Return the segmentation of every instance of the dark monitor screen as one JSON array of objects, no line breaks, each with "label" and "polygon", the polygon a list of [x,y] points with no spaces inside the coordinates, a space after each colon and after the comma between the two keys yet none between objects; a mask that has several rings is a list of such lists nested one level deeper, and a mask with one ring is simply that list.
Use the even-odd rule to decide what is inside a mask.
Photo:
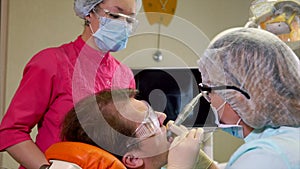
[{"label": "dark monitor screen", "polygon": [[[201,74],[197,68],[154,68],[150,69],[132,69],[135,76],[136,85],[139,92],[137,96],[137,99],[146,101],[152,106],[154,110],[164,112],[167,116],[166,122],[170,120],[175,120],[180,112],[187,103],[200,92],[198,85],[201,81]],[[204,126],[209,110],[209,105],[207,101],[202,97],[199,102],[191,113],[189,117],[182,123],[186,126],[200,127]]]}]

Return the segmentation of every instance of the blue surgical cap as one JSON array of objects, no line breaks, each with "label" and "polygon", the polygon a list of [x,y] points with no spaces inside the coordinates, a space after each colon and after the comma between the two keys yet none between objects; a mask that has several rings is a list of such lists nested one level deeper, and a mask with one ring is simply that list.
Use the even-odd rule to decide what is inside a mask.
[{"label": "blue surgical cap", "polygon": [[[83,19],[88,15],[89,15],[90,11],[98,4],[102,2],[104,0],[74,0],[74,10],[77,16],[78,16]],[[136,0],[136,13],[140,9],[142,4],[141,0]]]}]

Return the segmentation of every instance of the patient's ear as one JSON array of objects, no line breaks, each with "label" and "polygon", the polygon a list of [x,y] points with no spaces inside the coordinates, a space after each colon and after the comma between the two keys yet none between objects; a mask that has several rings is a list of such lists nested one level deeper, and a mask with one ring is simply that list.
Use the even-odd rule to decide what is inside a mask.
[{"label": "patient's ear", "polygon": [[129,152],[125,154],[122,159],[123,164],[127,167],[132,168],[137,168],[141,167],[144,163],[143,159],[133,156],[135,155],[131,152]]}]

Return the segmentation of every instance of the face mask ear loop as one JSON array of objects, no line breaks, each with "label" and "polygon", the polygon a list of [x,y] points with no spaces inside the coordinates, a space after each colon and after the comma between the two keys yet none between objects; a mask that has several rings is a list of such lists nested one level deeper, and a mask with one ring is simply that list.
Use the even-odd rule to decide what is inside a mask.
[{"label": "face mask ear loop", "polygon": [[223,104],[219,106],[217,110],[214,106],[210,105],[214,114],[215,118],[215,124],[218,125],[220,124],[219,119],[218,111],[227,103],[225,102],[223,103],[221,103]]},{"label": "face mask ear loop", "polygon": [[91,24],[89,24],[89,27],[92,33],[93,36],[94,32],[91,26]]},{"label": "face mask ear loop", "polygon": [[[94,14],[95,14],[99,21],[100,23],[101,21],[100,22],[100,17],[96,12],[94,7],[93,10],[92,10]],[[92,28],[89,20],[89,27],[92,33],[92,35],[95,34],[95,33]],[[100,24],[99,23],[99,25],[100,25]],[[100,27],[99,26],[99,28],[100,28]]]},{"label": "face mask ear loop", "polygon": [[223,108],[226,103],[225,100],[223,104],[222,102],[222,106],[221,104],[216,110],[218,113],[220,109]]},{"label": "face mask ear loop", "polygon": [[223,103],[217,108],[215,113],[218,118],[217,121],[218,119],[218,126],[220,124],[219,120],[220,121],[219,117],[219,113],[218,112],[225,106],[226,102],[224,100],[224,103]]},{"label": "face mask ear loop", "polygon": [[241,118],[237,121],[236,125],[239,125],[242,119]]},{"label": "face mask ear loop", "polygon": [[215,120],[215,124],[219,126],[220,125],[218,113],[215,107],[210,104],[210,106],[212,110],[213,114],[214,112]]}]

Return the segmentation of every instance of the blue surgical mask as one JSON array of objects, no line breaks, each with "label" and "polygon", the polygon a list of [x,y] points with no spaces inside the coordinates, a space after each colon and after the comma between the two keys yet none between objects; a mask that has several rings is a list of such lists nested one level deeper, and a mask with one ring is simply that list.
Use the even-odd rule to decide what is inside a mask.
[{"label": "blue surgical mask", "polygon": [[243,128],[240,124],[239,126],[238,123],[239,123],[241,119],[240,119],[237,124],[234,125],[223,124],[219,124],[218,126],[222,131],[226,132],[235,137],[242,139],[244,138],[243,132]]},{"label": "blue surgical mask", "polygon": [[231,124],[220,124],[219,119],[218,111],[224,106],[226,102],[224,102],[220,107],[216,109],[215,107],[211,105],[211,108],[215,116],[215,123],[217,124],[218,128],[219,128],[223,131],[226,132],[235,137],[242,139],[244,138],[243,131],[243,127],[240,125],[239,124],[241,120],[241,117],[237,122],[237,123],[233,125]]},{"label": "blue surgical mask", "polygon": [[129,35],[131,32],[131,28],[126,21],[118,20],[105,17],[99,17],[100,22],[99,29],[93,34],[95,41],[95,42],[99,49],[100,49],[104,52],[108,52],[109,51],[114,52],[119,51],[125,48],[128,40]]}]

